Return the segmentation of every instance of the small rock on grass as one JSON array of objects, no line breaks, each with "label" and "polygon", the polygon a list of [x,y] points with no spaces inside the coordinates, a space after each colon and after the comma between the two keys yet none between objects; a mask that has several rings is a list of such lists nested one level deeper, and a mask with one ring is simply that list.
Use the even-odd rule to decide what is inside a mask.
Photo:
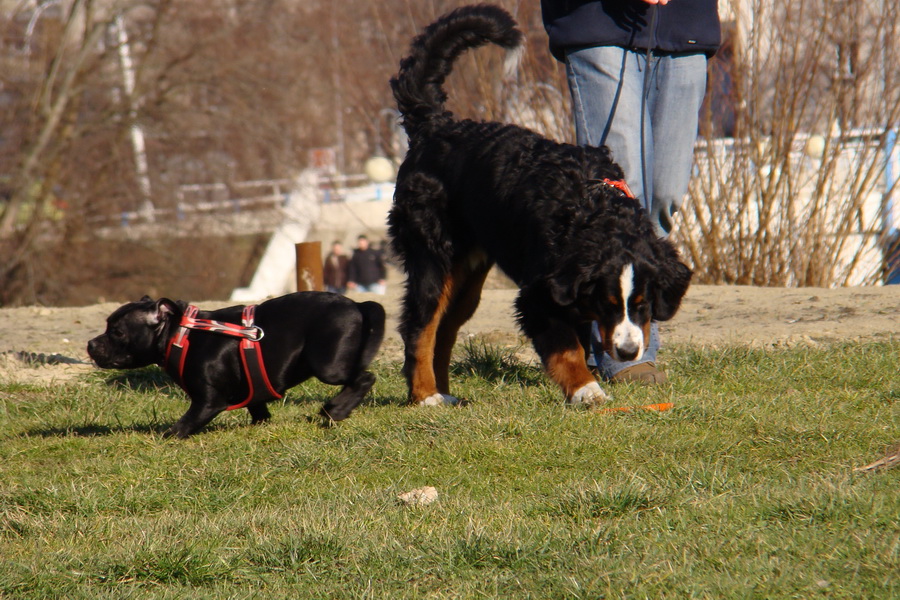
[{"label": "small rock on grass", "polygon": [[399,495],[398,499],[400,503],[406,506],[422,506],[430,504],[437,500],[438,496],[437,490],[431,486],[427,486],[422,488],[416,489]]}]

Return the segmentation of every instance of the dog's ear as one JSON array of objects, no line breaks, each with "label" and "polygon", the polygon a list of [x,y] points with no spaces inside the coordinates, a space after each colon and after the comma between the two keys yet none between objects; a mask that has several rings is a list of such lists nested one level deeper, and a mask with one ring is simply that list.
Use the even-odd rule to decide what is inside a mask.
[{"label": "dog's ear", "polygon": [[692,275],[691,270],[674,255],[668,257],[656,266],[656,275],[653,279],[652,288],[653,299],[652,304],[652,316],[654,320],[663,321],[671,319],[675,314],[680,306],[681,301],[689,286]]},{"label": "dog's ear", "polygon": [[547,287],[554,302],[560,306],[570,306],[580,297],[591,293],[585,287],[591,280],[590,273],[576,261],[570,261],[549,276],[546,281]]},{"label": "dog's ear", "polygon": [[147,323],[151,326],[156,326],[165,323],[174,318],[180,318],[184,311],[176,302],[166,298],[162,298],[156,302],[155,310],[148,315]]},{"label": "dog's ear", "polygon": [[144,302],[153,301],[153,300],[149,295],[145,295],[138,301],[140,302]]}]

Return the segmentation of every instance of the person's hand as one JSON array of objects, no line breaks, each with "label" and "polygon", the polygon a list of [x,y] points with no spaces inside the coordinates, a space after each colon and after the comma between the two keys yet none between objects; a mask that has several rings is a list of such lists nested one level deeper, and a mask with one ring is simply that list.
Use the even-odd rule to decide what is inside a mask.
[{"label": "person's hand", "polygon": [[640,0],[648,4],[659,5],[666,5],[671,0]]}]

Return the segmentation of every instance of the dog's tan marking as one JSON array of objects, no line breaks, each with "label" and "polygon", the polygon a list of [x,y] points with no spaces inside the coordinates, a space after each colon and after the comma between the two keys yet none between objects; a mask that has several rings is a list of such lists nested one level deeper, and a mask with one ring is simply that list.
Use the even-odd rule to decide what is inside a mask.
[{"label": "dog's tan marking", "polygon": [[584,350],[579,344],[576,348],[568,349],[551,355],[547,358],[545,366],[549,375],[562,389],[567,399],[571,399],[574,393],[585,385],[595,381],[593,376],[588,369],[584,357]]},{"label": "dog's tan marking", "polygon": [[602,346],[604,350],[608,355],[613,356],[613,346],[612,341],[613,339],[614,327],[604,327],[598,323],[598,327],[600,331]]}]

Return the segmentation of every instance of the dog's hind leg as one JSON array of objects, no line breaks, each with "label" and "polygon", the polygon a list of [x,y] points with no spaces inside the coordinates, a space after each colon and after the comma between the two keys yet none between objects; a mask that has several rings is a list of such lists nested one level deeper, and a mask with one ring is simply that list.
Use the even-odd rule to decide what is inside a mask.
[{"label": "dog's hind leg", "polygon": [[408,382],[410,402],[416,404],[432,404],[455,403],[455,399],[439,392],[434,370],[435,350],[439,328],[453,297],[455,279],[450,273],[444,277],[436,299],[422,284],[426,278],[410,274],[408,279],[401,330],[405,348],[404,373]]},{"label": "dog's hind leg", "polygon": [[354,381],[345,385],[339,393],[325,404],[320,411],[326,425],[331,422],[337,422],[346,419],[350,414],[363,400],[376,381],[375,375],[370,372],[366,371],[359,374]]},{"label": "dog's hind leg", "polygon": [[451,273],[453,280],[453,293],[446,311],[442,318],[436,334],[433,364],[437,388],[441,394],[450,394],[449,369],[452,350],[461,326],[470,319],[479,305],[483,286],[492,265],[482,252],[471,253],[468,258],[454,267]]}]

